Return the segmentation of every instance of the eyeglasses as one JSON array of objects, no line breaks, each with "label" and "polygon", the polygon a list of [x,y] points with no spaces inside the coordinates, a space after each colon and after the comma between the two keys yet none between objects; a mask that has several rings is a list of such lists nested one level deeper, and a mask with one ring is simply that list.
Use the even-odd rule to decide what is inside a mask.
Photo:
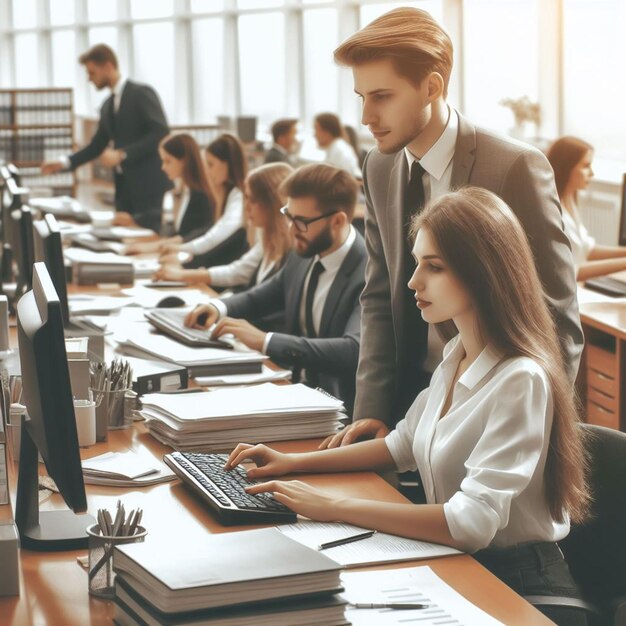
[{"label": "eyeglasses", "polygon": [[294,216],[289,213],[287,206],[283,206],[280,210],[280,213],[287,218],[294,226],[297,231],[303,233],[308,231],[308,226],[313,223],[331,216],[339,212],[339,210],[335,210],[324,214],[320,216],[311,218],[306,218],[298,216]]}]

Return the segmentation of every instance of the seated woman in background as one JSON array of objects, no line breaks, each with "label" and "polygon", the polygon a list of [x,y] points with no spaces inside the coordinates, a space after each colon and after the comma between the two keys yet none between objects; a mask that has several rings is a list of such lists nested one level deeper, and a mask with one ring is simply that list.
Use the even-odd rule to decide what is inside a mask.
[{"label": "seated woman in background", "polygon": [[[227,459],[227,470],[249,459],[257,465],[247,473],[254,479],[304,472],[309,473],[374,470],[421,471],[428,504],[402,504],[336,496],[298,481],[272,480],[246,488],[249,493],[272,492],[278,501],[312,520],[344,522],[393,534],[448,545],[473,553],[476,559],[521,595],[564,595],[580,597],[557,543],[569,533],[570,523],[585,519],[589,499],[585,477],[586,463],[574,398],[567,378],[555,328],[524,231],[509,207],[490,191],[469,187],[440,198],[413,220],[415,271],[409,282],[423,319],[436,327],[448,340],[443,361],[434,373],[429,387],[420,393],[397,428],[385,437],[336,448],[288,455],[260,445],[239,444]],[[545,613],[559,624],[587,624],[582,610],[546,607]]]},{"label": "seated woman in background", "polygon": [[156,278],[164,280],[181,280],[194,283],[199,282],[216,287],[249,287],[264,281],[276,272],[283,264],[291,247],[291,242],[288,223],[280,213],[280,209],[286,202],[286,197],[279,192],[280,185],[294,171],[287,163],[271,163],[252,170],[245,180],[244,185],[246,214],[248,219],[249,240],[253,245],[241,258],[229,264],[210,268],[184,269],[166,265],[157,272]]},{"label": "seated woman in background", "polygon": [[357,154],[351,144],[346,141],[345,134],[338,116],[332,113],[320,113],[314,119],[314,134],[319,147],[325,151],[325,162],[338,168],[343,169],[355,177],[360,179],[362,176]]},{"label": "seated woman in background", "polygon": [[222,134],[207,146],[205,154],[209,177],[212,181],[217,205],[216,220],[213,226],[201,236],[182,244],[168,244],[163,247],[162,263],[180,266],[178,252],[185,252],[189,256],[190,266],[195,267],[202,265],[215,265],[204,261],[210,258],[213,251],[223,264],[240,257],[244,250],[241,242],[245,243],[243,207],[243,183],[247,170],[246,161],[240,141],[231,134]]},{"label": "seated woman in background", "polygon": [[553,167],[557,189],[563,209],[564,230],[570,241],[576,269],[576,279],[581,281],[619,271],[626,270],[626,247],[597,245],[593,237],[591,237],[582,222],[577,209],[577,196],[579,191],[587,187],[592,175],[593,146],[582,140],[574,137],[564,137],[555,141],[548,151],[547,157]]},{"label": "seated woman in background", "polygon": [[127,246],[125,254],[133,254],[153,252],[159,252],[167,245],[177,244],[194,239],[208,231],[215,222],[216,204],[215,194],[198,146],[195,140],[188,134],[183,133],[164,137],[159,146],[159,153],[162,164],[161,168],[175,185],[175,191],[166,193],[166,197],[173,198],[173,225],[176,235],[158,241],[141,243],[133,243]]}]

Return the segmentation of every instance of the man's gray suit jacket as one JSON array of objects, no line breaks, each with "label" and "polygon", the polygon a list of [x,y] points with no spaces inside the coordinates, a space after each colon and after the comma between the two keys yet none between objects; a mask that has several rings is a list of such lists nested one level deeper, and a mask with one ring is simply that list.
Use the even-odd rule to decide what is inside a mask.
[{"label": "man's gray suit jacket", "polygon": [[[406,324],[402,292],[407,289],[404,263],[407,234],[403,225],[403,206],[408,177],[408,164],[403,150],[391,155],[384,155],[374,148],[368,155],[363,168],[366,201],[365,234],[367,254],[366,286],[362,295],[362,338],[358,371],[354,418],[376,417],[391,426],[401,419],[419,391],[416,372],[402,371],[398,364],[406,362],[404,357]],[[583,345],[577,300],[574,266],[569,242],[563,231],[561,210],[550,165],[544,155],[533,147],[476,128],[459,115],[459,127],[453,160],[451,190],[467,185],[478,186],[494,192],[510,206],[526,231],[546,294],[546,298],[555,320],[569,377],[574,384]],[[425,344],[421,356],[425,359],[427,348]]]},{"label": "man's gray suit jacket", "polygon": [[357,231],[355,240],[344,260],[331,286],[324,305],[318,338],[305,337],[300,327],[299,314],[305,277],[313,261],[294,254],[290,255],[283,268],[272,278],[242,293],[234,295],[224,301],[229,317],[256,319],[283,311],[285,316],[285,333],[273,333],[266,353],[272,360],[306,370],[308,381],[320,386],[343,401],[348,411],[352,411],[355,389],[355,378],[359,352],[361,313],[359,298],[364,286],[366,257],[365,242]]}]

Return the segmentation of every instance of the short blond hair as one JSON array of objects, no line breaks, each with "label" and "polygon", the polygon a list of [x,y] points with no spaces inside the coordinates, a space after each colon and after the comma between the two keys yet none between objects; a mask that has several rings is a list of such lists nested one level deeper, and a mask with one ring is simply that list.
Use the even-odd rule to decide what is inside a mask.
[{"label": "short blond hair", "polygon": [[437,72],[442,76],[444,83],[444,97],[447,96],[448,88],[453,62],[453,47],[450,37],[437,21],[426,11],[407,7],[395,9],[384,14],[344,41],[334,52],[334,59],[338,64],[351,67],[386,58],[391,60],[397,72],[415,84],[420,84],[431,72]]}]

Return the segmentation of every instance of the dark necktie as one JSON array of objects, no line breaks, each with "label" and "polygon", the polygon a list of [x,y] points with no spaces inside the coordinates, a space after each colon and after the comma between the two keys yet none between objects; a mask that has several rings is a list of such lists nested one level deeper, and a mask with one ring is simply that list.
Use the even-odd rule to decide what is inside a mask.
[{"label": "dark necktie", "polygon": [[[423,179],[424,169],[416,159],[411,166],[410,178],[405,196],[403,223],[404,267],[404,300],[405,322],[403,330],[403,342],[405,350],[405,358],[402,367],[408,374],[407,380],[414,381],[421,376],[422,368],[427,349],[428,326],[422,319],[414,298],[414,293],[407,285],[415,269],[415,261],[411,254],[414,242],[409,234],[410,223],[414,215],[418,214],[424,208],[425,194]],[[419,390],[408,384],[409,391],[405,389],[407,396],[401,403],[402,415]]]},{"label": "dark necktie", "polygon": [[308,337],[316,337],[317,335],[315,331],[313,320],[313,306],[315,293],[318,285],[320,275],[324,272],[325,268],[319,259],[314,265],[311,273],[307,289],[305,301],[305,320],[306,332]]}]

